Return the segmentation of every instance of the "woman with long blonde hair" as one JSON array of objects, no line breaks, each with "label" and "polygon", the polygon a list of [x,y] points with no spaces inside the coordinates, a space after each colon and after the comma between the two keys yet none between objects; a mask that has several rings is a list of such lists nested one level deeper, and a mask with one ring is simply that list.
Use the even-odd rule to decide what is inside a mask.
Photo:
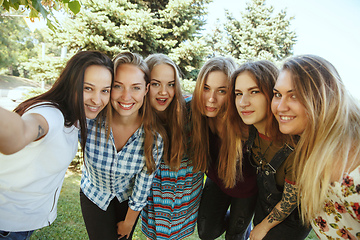
[{"label": "woman with long blonde hair", "polygon": [[159,117],[159,121],[164,125],[167,131],[168,139],[165,143],[165,153],[154,179],[147,206],[142,210],[142,232],[146,235],[148,239],[169,239],[178,240],[187,237],[193,233],[195,228],[203,181],[203,174],[200,172],[193,172],[192,162],[186,154],[189,138],[189,120],[190,96],[185,100],[180,87],[180,71],[175,63],[166,55],[157,53],[148,56],[145,60],[149,67],[150,71],[150,83],[149,96],[151,105]]},{"label": "woman with long blonde hair", "polygon": [[[200,203],[198,219],[198,231],[200,239],[214,239],[220,236],[226,231],[226,239],[242,239],[246,236],[246,232],[252,217],[257,193],[255,173],[254,170],[250,175],[244,175],[240,172],[241,160],[232,159],[231,164],[227,164],[226,154],[223,150],[226,143],[225,116],[228,104],[228,90],[231,75],[237,66],[232,58],[216,57],[207,61],[201,69],[198,77],[193,95],[192,106],[192,121],[193,127],[191,135],[192,139],[192,149],[191,153],[194,166],[194,171],[201,171],[206,173],[207,177]],[[246,168],[242,168],[243,172],[247,172]]]},{"label": "woman with long blonde hair", "polygon": [[353,98],[346,90],[339,75],[333,65],[321,57],[310,55],[303,55],[290,58],[284,64],[282,70],[274,88],[274,97],[272,103],[272,111],[279,122],[280,130],[285,134],[298,135],[300,137],[296,147],[295,164],[294,169],[299,192],[298,199],[301,204],[301,214],[304,221],[311,224],[320,239],[357,239],[360,235],[360,126],[360,106],[359,101]]}]

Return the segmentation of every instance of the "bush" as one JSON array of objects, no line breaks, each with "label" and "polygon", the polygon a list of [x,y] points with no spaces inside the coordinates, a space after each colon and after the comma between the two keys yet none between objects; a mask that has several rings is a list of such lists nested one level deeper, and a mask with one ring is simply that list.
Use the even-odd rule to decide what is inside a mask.
[{"label": "bush", "polygon": [[39,59],[33,58],[28,61],[30,62],[22,63],[22,67],[27,70],[29,71],[29,78],[40,82],[44,80],[46,84],[53,84],[59,76],[61,72],[65,66],[67,59],[64,59],[52,57],[47,57],[44,59]]}]

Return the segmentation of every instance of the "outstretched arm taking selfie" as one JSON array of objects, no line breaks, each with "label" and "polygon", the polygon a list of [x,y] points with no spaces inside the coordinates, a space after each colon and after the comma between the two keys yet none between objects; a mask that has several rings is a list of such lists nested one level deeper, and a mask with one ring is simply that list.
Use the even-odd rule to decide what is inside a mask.
[{"label": "outstretched arm taking selfie", "polygon": [[17,152],[22,149],[28,144],[41,138],[47,134],[49,128],[47,122],[44,117],[39,114],[32,113],[21,116],[16,113],[9,111],[0,107],[0,152],[6,155],[12,154]]},{"label": "outstretched arm taking selfie", "polygon": [[250,236],[250,240],[260,240],[264,238],[270,229],[274,227],[280,223],[287,218],[296,207],[297,205],[297,190],[296,185],[291,184],[285,181],[285,183],[281,201],[277,203],[277,204],[266,218],[262,222],[255,226],[255,228],[251,231]]}]

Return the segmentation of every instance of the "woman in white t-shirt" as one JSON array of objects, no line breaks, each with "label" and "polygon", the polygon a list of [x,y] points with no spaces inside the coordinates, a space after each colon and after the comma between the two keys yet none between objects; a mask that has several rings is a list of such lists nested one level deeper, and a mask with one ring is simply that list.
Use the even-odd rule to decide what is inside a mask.
[{"label": "woman in white t-shirt", "polygon": [[110,58],[104,54],[97,51],[85,51],[78,53],[71,58],[57,80],[49,91],[25,101],[18,106],[12,113],[0,107],[0,239],[29,239],[34,230],[50,225],[56,218],[57,203],[66,170],[76,153],[78,144],[78,132],[85,145],[86,135],[86,118],[95,118],[98,114],[105,117],[114,75],[113,70],[113,64]]}]

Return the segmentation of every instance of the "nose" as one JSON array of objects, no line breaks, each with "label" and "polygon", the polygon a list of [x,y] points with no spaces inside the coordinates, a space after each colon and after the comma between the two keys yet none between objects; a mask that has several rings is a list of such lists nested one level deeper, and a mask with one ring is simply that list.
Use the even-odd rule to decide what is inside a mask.
[{"label": "nose", "polygon": [[209,100],[207,100],[211,103],[215,103],[217,99],[216,100],[216,95],[214,91],[213,91],[209,93]]},{"label": "nose", "polygon": [[160,88],[159,93],[161,95],[166,95],[167,93],[166,85],[165,87],[163,84]]},{"label": "nose", "polygon": [[286,99],[282,98],[281,97],[278,101],[278,103],[277,108],[276,108],[278,112],[285,112],[289,110],[289,107],[287,102]]},{"label": "nose", "polygon": [[91,101],[96,105],[98,105],[101,101],[100,92],[95,92],[92,94]]},{"label": "nose", "polygon": [[250,105],[249,96],[247,94],[243,94],[240,100],[240,107],[243,108],[248,107]]},{"label": "nose", "polygon": [[122,99],[126,101],[131,99],[131,95],[130,90],[125,88],[122,93]]}]

